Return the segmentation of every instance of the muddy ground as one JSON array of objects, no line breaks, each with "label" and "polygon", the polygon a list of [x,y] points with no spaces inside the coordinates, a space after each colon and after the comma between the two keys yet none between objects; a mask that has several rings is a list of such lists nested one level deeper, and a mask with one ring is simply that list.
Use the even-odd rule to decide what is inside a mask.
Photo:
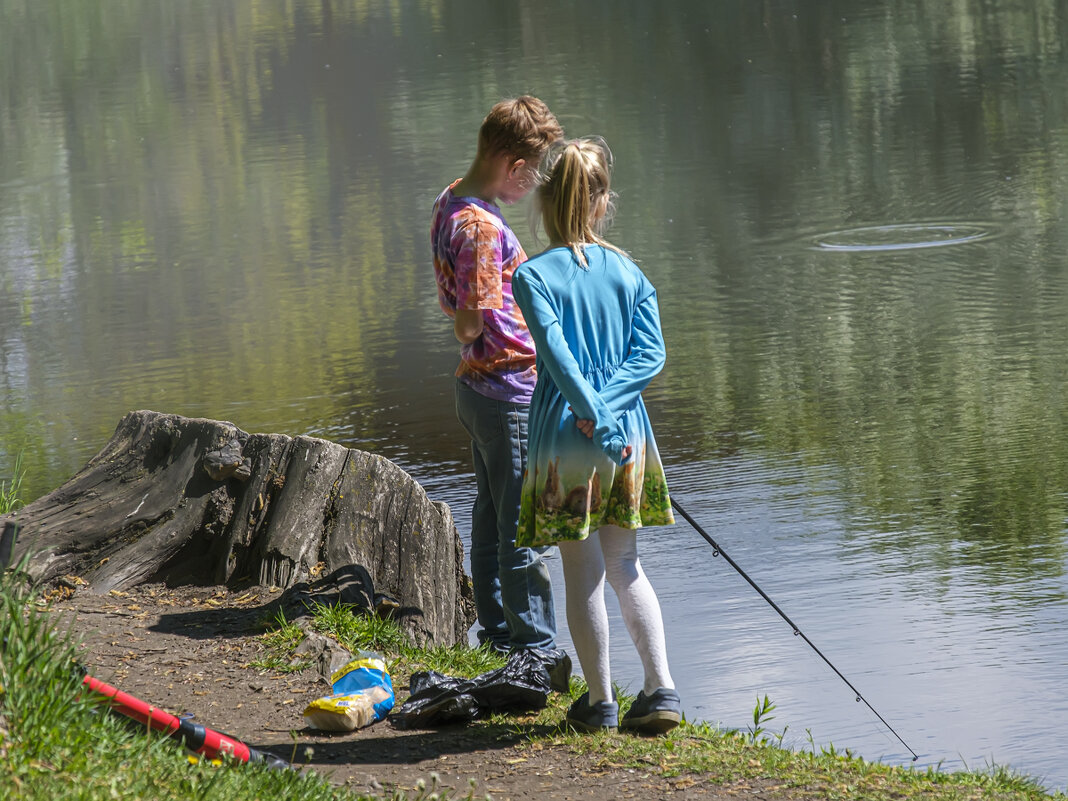
[{"label": "muddy ground", "polygon": [[[330,692],[330,687],[314,668],[288,674],[264,672],[249,664],[264,654],[259,639],[278,590],[255,588],[237,593],[221,588],[187,587],[172,590],[161,585],[144,585],[130,591],[96,595],[81,587],[52,596],[53,609],[82,643],[83,660],[91,676],[175,714],[191,714],[194,721],[237,737],[255,748],[320,772],[338,785],[387,797],[396,789],[411,791],[420,779],[429,784],[432,772],[458,798],[491,796],[497,801],[527,799],[608,801],[618,799],[783,799],[769,786],[750,783],[714,787],[707,776],[662,777],[655,771],[632,770],[563,746],[531,742],[502,725],[497,732],[461,725],[414,731],[398,730],[386,721],[352,733],[324,734],[305,727],[302,715],[306,703]],[[398,705],[408,696],[407,687],[395,687]]]}]

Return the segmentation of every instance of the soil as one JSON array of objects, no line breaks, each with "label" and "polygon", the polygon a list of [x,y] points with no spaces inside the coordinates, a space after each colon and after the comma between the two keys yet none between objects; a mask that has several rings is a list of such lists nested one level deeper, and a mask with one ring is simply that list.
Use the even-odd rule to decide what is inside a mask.
[{"label": "soil", "polygon": [[[236,737],[254,748],[317,772],[354,791],[388,797],[397,789],[412,793],[420,779],[430,785],[432,772],[458,798],[493,796],[494,801],[528,799],[602,801],[621,799],[784,799],[780,789],[754,782],[714,783],[705,775],[662,776],[658,772],[629,769],[563,745],[533,743],[512,728],[456,725],[427,730],[403,731],[384,721],[351,733],[325,734],[306,727],[301,714],[307,703],[330,692],[330,686],[314,667],[288,674],[264,672],[249,664],[264,654],[258,637],[269,620],[268,607],[279,591],[260,587],[233,593],[221,587],[169,587],[147,584],[129,591],[95,594],[80,586],[61,588],[50,598],[61,623],[81,642],[82,660],[91,676],[175,714],[191,714],[194,721]],[[398,704],[407,696],[407,688],[395,687]]]}]

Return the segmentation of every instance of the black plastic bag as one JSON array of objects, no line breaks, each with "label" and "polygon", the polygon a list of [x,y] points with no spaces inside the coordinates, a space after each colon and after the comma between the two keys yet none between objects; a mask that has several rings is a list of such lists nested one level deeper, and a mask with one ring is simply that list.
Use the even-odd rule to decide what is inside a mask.
[{"label": "black plastic bag", "polygon": [[473,720],[489,712],[505,710],[534,710],[545,708],[549,691],[567,692],[571,669],[571,659],[562,649],[518,649],[511,652],[507,663],[504,667],[470,678],[453,677],[433,671],[420,672],[412,675],[410,682],[411,696],[391,713],[389,720],[400,729],[422,728]]}]

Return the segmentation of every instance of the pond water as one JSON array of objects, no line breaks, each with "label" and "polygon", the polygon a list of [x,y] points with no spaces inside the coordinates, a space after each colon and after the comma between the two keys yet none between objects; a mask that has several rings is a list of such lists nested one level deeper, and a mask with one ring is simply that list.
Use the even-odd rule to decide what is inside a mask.
[{"label": "pond water", "polygon": [[[781,607],[907,743],[907,748],[687,523],[643,533],[640,548],[665,612],[670,657],[688,716],[744,729],[765,693],[778,707],[767,728],[795,748],[837,747],[890,763],[965,768],[1007,765],[1063,790],[1068,783],[1062,744],[1068,734],[1068,531],[1068,267],[1068,12],[1057,0],[750,2],[648,4],[631,0],[347,3],[324,0],[100,0],[0,0],[0,481],[23,454],[29,498],[61,484],[102,446],[125,411],[142,408],[232,421],[248,431],[315,435],[391,457],[451,507],[464,534],[474,482],[451,398],[457,347],[436,302],[426,227],[434,195],[468,167],[480,118],[500,98],[530,91],[547,100],[571,135],[603,134],[615,151],[619,214],[611,238],[634,254],[658,288],[670,360],[646,394],[674,497]],[[619,683],[635,688],[641,674],[617,615],[612,658]],[[523,203],[507,211],[528,251],[537,251]]]}]

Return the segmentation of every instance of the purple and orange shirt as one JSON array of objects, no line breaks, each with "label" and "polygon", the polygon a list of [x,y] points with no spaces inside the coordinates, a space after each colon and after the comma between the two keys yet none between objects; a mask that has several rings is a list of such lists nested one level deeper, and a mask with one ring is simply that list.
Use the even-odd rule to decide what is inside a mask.
[{"label": "purple and orange shirt", "polygon": [[482,310],[483,332],[477,339],[461,347],[461,361],[455,375],[477,392],[493,399],[516,403],[529,403],[536,381],[534,344],[520,310],[512,296],[511,278],[516,267],[526,260],[526,255],[515,234],[494,205],[473,197],[456,197],[452,191],[455,181],[437,197],[433,209],[431,227],[431,243],[440,307],[449,316],[454,318],[456,309]]}]

